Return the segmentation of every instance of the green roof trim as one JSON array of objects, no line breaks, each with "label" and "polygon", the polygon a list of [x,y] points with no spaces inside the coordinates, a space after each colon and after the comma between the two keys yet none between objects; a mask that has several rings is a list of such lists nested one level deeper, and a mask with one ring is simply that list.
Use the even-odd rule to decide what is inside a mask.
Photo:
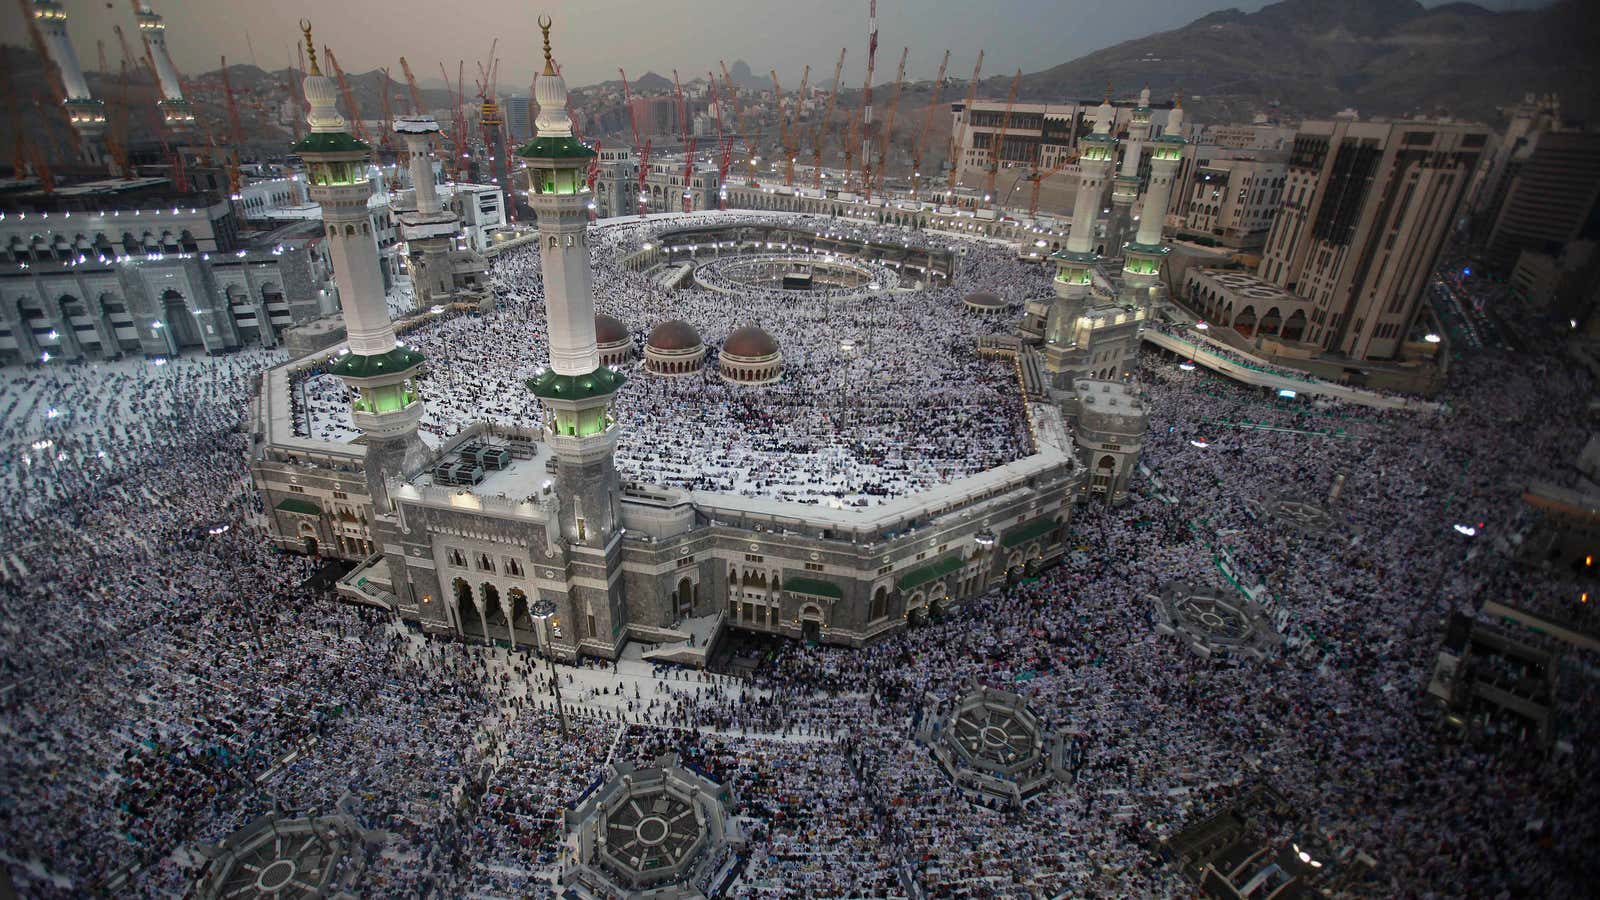
[{"label": "green roof trim", "polygon": [[336,357],[328,369],[331,375],[347,378],[371,378],[405,372],[422,364],[426,359],[420,352],[398,344],[385,354],[367,355],[348,353]]},{"label": "green roof trim", "polygon": [[784,589],[791,592],[832,598],[837,600],[843,598],[843,590],[836,584],[829,581],[802,576],[788,579],[784,584]]},{"label": "green roof trim", "polygon": [[522,146],[517,152],[518,157],[538,159],[587,159],[596,157],[597,153],[574,137],[537,137]]},{"label": "green roof trim", "polygon": [[909,571],[897,579],[896,584],[902,592],[907,591],[956,571],[963,565],[961,554],[957,552],[945,556],[933,562]]},{"label": "green roof trim", "polygon": [[1055,529],[1058,524],[1048,516],[1008,530],[1002,537],[1002,544],[1007,548],[1011,548],[1039,537]]},{"label": "green roof trim", "polygon": [[312,516],[320,516],[322,511],[318,504],[309,500],[297,497],[290,497],[279,502],[276,507],[279,511]]},{"label": "green roof trim", "polygon": [[300,154],[314,153],[370,152],[370,145],[345,132],[311,132],[291,146],[292,151]]},{"label": "green roof trim", "polygon": [[624,376],[608,367],[602,366],[592,372],[575,376],[558,374],[552,369],[547,369],[541,374],[526,381],[527,386],[535,396],[545,399],[576,401],[615,393],[626,380]]}]

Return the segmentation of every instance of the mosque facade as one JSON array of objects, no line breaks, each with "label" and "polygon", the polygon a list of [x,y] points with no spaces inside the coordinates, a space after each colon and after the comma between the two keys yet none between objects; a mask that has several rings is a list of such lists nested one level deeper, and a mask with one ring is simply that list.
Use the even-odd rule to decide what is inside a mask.
[{"label": "mosque facade", "polygon": [[[337,266],[345,312],[372,319],[358,332],[380,336],[365,353],[394,358],[396,371],[383,376],[357,351],[333,358],[332,369],[358,390],[356,422],[364,438],[344,444],[293,437],[286,421],[287,366],[269,371],[253,415],[259,438],[252,467],[269,528],[281,548],[347,558],[358,565],[338,583],[342,595],[391,609],[429,633],[536,648],[556,658],[618,657],[630,640],[650,646],[645,658],[704,665],[726,628],[857,647],[929,618],[959,614],[964,602],[1009,579],[1024,578],[1061,558],[1074,505],[1090,498],[1090,468],[1072,436],[1073,378],[1121,375],[1124,358],[1091,368],[1066,367],[1045,343],[1051,390],[1026,407],[1035,452],[1012,462],[924,491],[865,507],[807,505],[756,497],[622,482],[612,461],[620,428],[611,401],[626,377],[613,366],[633,351],[619,322],[597,315],[591,289],[588,169],[595,152],[572,136],[564,83],[549,53],[538,82],[538,136],[518,151],[530,170],[528,204],[536,211],[551,363],[526,383],[543,410],[542,428],[520,430],[477,422],[426,454],[408,450],[425,397],[411,392],[412,360],[376,320],[381,308],[345,282],[346,268]],[[758,328],[727,336],[719,375],[759,391],[761,382],[781,376],[784,349]],[[638,377],[669,377],[681,368],[707,366],[705,341],[688,324],[667,322],[652,331]],[[955,262],[945,253],[860,247],[873,261],[931,280],[950,276]],[[1094,296],[1074,274],[1081,255],[1059,263],[1057,317],[1094,313]],[[1114,499],[1138,453],[1114,453],[1120,471],[1098,493]],[[656,265],[706,252],[705,246],[645,249]],[[351,147],[342,137],[324,137],[329,146]],[[1138,327],[1130,309],[1122,325]]]}]

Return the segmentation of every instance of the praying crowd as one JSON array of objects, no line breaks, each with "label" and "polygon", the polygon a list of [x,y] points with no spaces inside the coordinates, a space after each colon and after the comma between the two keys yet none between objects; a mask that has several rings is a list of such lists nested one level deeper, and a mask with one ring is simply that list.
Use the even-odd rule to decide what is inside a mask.
[{"label": "praying crowd", "polygon": [[[0,857],[21,897],[188,896],[207,848],[260,815],[346,811],[374,836],[361,878],[366,897],[558,897],[565,812],[618,761],[647,764],[670,751],[728,788],[744,839],[730,897],[1190,896],[1196,889],[1155,848],[1257,782],[1273,785],[1329,845],[1377,859],[1361,896],[1583,896],[1596,874],[1596,658],[1532,632],[1517,638],[1559,652],[1556,742],[1545,748],[1505,731],[1465,740],[1445,724],[1424,693],[1448,616],[1498,599],[1590,632],[1597,626],[1577,575],[1511,560],[1536,518],[1519,497],[1531,477],[1572,486],[1587,429],[1574,411],[1594,380],[1549,345],[1518,354],[1487,348],[1456,360],[1438,412],[1396,411],[1275,397],[1145,350],[1135,376],[1152,422],[1127,505],[1075,507],[1061,563],[858,650],[787,642],[748,679],[625,660],[560,666],[516,650],[425,637],[384,611],[347,604],[303,584],[318,561],[270,549],[249,472],[248,406],[275,351],[0,370],[0,648]],[[615,264],[664,223],[605,228],[596,253],[598,306],[642,337],[664,318],[687,319],[710,345],[749,320],[774,334],[786,358],[783,382],[758,389],[724,386],[711,375],[660,381],[633,370],[618,403],[623,477],[793,499],[854,501],[914,491],[1028,453],[1015,373],[971,354],[974,337],[1009,327],[963,310],[961,295],[988,288],[1015,306],[1049,291],[1048,279],[983,246],[966,246],[951,286],[824,303],[758,290],[736,309],[719,295],[664,291]],[[531,428],[540,415],[521,383],[544,362],[537,251],[517,248],[493,261],[494,313],[442,316],[403,337],[426,354],[430,441],[480,418]],[[1049,731],[1072,736],[1083,762],[1020,810],[993,809],[960,795],[917,737],[918,724],[978,684],[1019,692]],[[1263,661],[1210,661],[1156,631],[1150,598],[1179,578],[1232,590],[1218,560],[1262,595],[1281,646]],[[310,370],[297,380],[311,436],[347,440],[343,387]],[[1328,504],[1332,523],[1325,532],[1291,527],[1262,503],[1275,496]]]},{"label": "praying crowd", "polygon": [[[1048,276],[1001,247],[965,241],[956,285],[904,291],[805,292],[748,288],[733,302],[718,291],[662,288],[651,276],[622,267],[619,258],[656,239],[658,231],[695,224],[691,222],[617,224],[599,230],[593,257],[597,311],[615,316],[633,332],[634,354],[614,407],[623,429],[615,461],[624,480],[809,503],[864,505],[945,484],[1031,453],[1025,414],[1009,361],[978,356],[974,338],[1006,329],[1006,321],[965,310],[959,298],[981,284],[1014,304],[1052,293]],[[426,356],[424,439],[436,444],[478,420],[521,429],[540,426],[539,406],[523,383],[548,361],[543,338],[546,322],[537,248],[521,247],[500,254],[490,274],[497,305],[492,312],[441,317],[403,333],[402,340]],[[296,429],[304,436],[343,441],[359,435],[350,419],[347,390],[338,379],[307,368],[295,380]],[[783,357],[781,381],[762,387],[729,383],[718,374],[715,351],[730,332],[753,323],[773,336]],[[699,373],[682,377],[655,377],[641,366],[646,338],[655,325],[677,318],[691,324],[711,351]],[[905,241],[905,229],[830,226],[837,233]],[[783,223],[782,217],[723,216],[711,222]]]}]

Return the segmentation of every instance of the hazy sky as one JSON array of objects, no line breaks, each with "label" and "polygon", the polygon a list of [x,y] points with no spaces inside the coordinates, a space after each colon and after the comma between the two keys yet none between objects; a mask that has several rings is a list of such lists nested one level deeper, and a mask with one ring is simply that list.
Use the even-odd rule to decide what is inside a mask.
[{"label": "hazy sky", "polygon": [[[580,85],[613,78],[619,65],[633,77],[651,69],[668,77],[675,66],[686,81],[716,67],[719,59],[746,59],[758,73],[777,67],[786,88],[797,87],[802,65],[812,65],[814,83],[828,79],[840,46],[848,46],[846,84],[860,83],[866,54],[867,0],[369,0],[149,0],[167,20],[169,49],[181,72],[213,70],[224,53],[231,62],[252,62],[269,69],[281,68],[291,58],[301,16],[313,20],[317,43],[332,46],[346,71],[366,71],[386,64],[399,79],[398,57],[405,54],[419,78],[436,81],[442,59],[454,77],[457,59],[466,59],[469,76],[498,35],[502,93],[525,92],[540,56],[536,15],[547,12],[555,21],[552,42],[570,84]],[[984,75],[1040,70],[1126,39],[1176,27],[1217,8],[1259,9],[1267,0],[879,0],[879,79],[890,79],[901,47],[911,47],[907,70],[911,77],[932,78],[944,49],[952,50],[950,72],[965,78],[980,47],[985,50]],[[63,0],[79,59],[89,70],[98,67],[97,40],[104,40],[113,68],[120,58],[112,24],[137,40],[130,0]],[[17,3],[0,1],[0,32],[7,43],[26,43]],[[1527,7],[1541,0],[1478,0],[1490,8]]]}]

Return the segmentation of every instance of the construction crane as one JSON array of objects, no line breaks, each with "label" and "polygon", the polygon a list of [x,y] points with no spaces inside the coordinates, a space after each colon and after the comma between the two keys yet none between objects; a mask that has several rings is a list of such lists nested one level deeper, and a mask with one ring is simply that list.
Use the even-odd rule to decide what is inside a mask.
[{"label": "construction crane", "polygon": [[1003,113],[999,131],[992,136],[990,150],[990,159],[985,178],[984,192],[986,201],[994,196],[997,175],[1003,153],[1003,145],[1009,130],[1009,126],[1020,83],[1021,71],[1019,67],[1009,89],[1006,106]]},{"label": "construction crane", "polygon": [[405,57],[401,56],[399,60],[408,88],[413,115],[422,115],[424,111],[419,89],[414,75]]},{"label": "construction crane", "polygon": [[118,89],[113,101],[107,105],[107,117],[106,146],[115,168],[122,177],[130,180],[134,177],[129,158],[129,112],[127,99],[130,74],[126,62],[122,66]]},{"label": "construction crane", "polygon": [[898,65],[890,102],[884,119],[883,130],[879,144],[876,168],[876,179],[874,183],[866,185],[865,198],[870,199],[873,189],[881,189],[888,151],[891,144],[893,130],[898,104],[903,86],[905,68],[909,48],[904,48]]},{"label": "construction crane", "polygon": [[944,77],[951,52],[947,49],[940,64],[923,121],[912,147],[912,191],[913,197],[917,196],[920,185],[924,149],[942,89]]},{"label": "construction crane", "polygon": [[[240,168],[239,146],[243,143],[243,134],[237,104],[228,73],[228,68],[225,56],[221,58],[221,76],[225,95],[228,118],[230,151],[228,155],[227,172],[229,180],[229,196],[236,199],[241,195],[242,183]],[[347,96],[347,103],[353,102]]]},{"label": "construction crane", "polygon": [[975,103],[984,52],[980,49],[972,76],[969,81],[961,125],[953,135],[948,160],[950,167],[947,184],[947,190],[953,190],[956,184],[960,166],[960,153],[964,143],[968,125],[973,115],[972,108]]},{"label": "construction crane", "polygon": [[1028,207],[1028,214],[1031,218],[1037,214],[1040,192],[1043,181],[1059,173],[1078,160],[1078,153],[1074,151],[1064,155],[1057,163],[1049,169],[1041,171],[1038,166],[1038,158],[1036,157],[1033,170],[1029,177],[1032,182]]},{"label": "construction crane", "polygon": [[688,107],[683,95],[677,70],[673,68],[673,78],[675,93],[675,104],[678,118],[682,129],[685,148],[685,165],[683,177],[682,212],[693,212],[693,197],[692,188],[694,168],[695,139],[688,113]]},{"label": "construction crane", "polygon": [[847,48],[842,47],[823,115],[818,121],[813,131],[813,184],[816,189],[821,190],[822,174],[822,163],[826,130],[833,116]]},{"label": "construction crane", "polygon": [[809,64],[804,69],[801,85],[787,113],[783,111],[781,90],[775,69],[770,71],[774,86],[776,107],[781,120],[781,140],[785,155],[785,186],[792,186],[794,169],[799,143],[799,119],[800,105],[803,101],[809,81]]},{"label": "construction crane", "polygon": [[756,177],[756,148],[751,140],[747,119],[739,102],[737,87],[732,79],[725,61],[719,60],[724,79],[725,85],[734,105],[737,126],[746,149],[748,170],[747,180],[748,186],[754,187],[758,185]]},{"label": "construction crane", "polygon": [[[151,118],[153,129],[158,138],[163,154],[168,161],[174,186],[179,192],[188,190],[185,163],[181,150],[175,151],[168,138],[165,118],[155,105],[147,105],[147,111]],[[134,54],[120,25],[112,25],[123,51],[126,72],[130,73],[142,64],[153,81],[158,80],[153,59],[146,45],[146,53],[142,58]],[[125,74],[125,80],[131,78],[131,74]]]},{"label": "construction crane", "polygon": [[651,146],[649,139],[640,144],[637,123],[637,111],[631,96],[631,91],[623,69],[618,69],[623,84],[625,100],[628,109],[634,140],[634,151],[637,164],[637,181],[636,185],[638,214],[643,217],[647,212],[645,187]]},{"label": "construction crane", "polygon": [[[864,192],[869,192],[872,181],[871,159],[870,157],[873,134],[872,80],[875,69],[875,59],[878,40],[876,13],[876,0],[869,0],[869,42],[865,81],[862,96],[859,137],[862,155],[860,184]],[[857,144],[857,137],[852,137],[851,145]]]},{"label": "construction crane", "polygon": [[393,81],[390,76],[390,71],[387,66],[380,69],[382,76],[382,90],[380,98],[381,122],[380,146],[388,151],[393,149],[392,127],[393,123],[391,94]]},{"label": "construction crane", "polygon": [[718,165],[718,186],[719,190],[718,209],[726,209],[726,176],[731,163],[732,147],[732,140],[725,134],[722,121],[722,104],[718,93],[715,74],[708,72],[708,81],[711,94],[717,132],[716,157]]},{"label": "construction crane", "polygon": [[352,127],[352,133],[357,139],[365,142],[367,139],[353,92],[342,68],[330,48],[325,45],[324,53],[334,71]]}]

